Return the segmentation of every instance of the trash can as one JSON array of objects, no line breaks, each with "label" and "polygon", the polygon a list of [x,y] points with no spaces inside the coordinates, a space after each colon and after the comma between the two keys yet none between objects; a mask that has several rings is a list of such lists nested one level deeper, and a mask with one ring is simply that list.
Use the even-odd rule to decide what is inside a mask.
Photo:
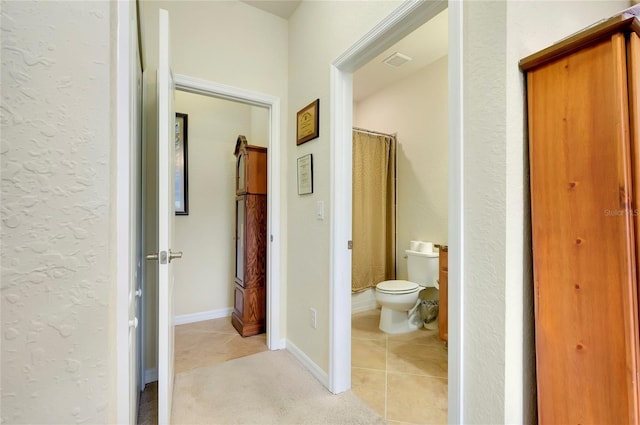
[{"label": "trash can", "polygon": [[420,316],[424,324],[424,327],[428,329],[437,329],[437,324],[436,320],[438,316],[439,308],[439,304],[438,300],[422,300],[419,306]]}]

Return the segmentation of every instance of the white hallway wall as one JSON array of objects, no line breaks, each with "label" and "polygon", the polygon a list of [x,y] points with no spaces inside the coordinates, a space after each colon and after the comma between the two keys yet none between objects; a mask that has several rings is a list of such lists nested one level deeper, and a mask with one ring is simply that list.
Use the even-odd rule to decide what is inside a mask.
[{"label": "white hallway wall", "polygon": [[[295,170],[297,158],[309,153],[313,154],[313,179],[314,193],[310,195],[297,195],[295,174],[290,173],[287,183],[288,199],[288,263],[287,338],[324,371],[328,373],[329,353],[329,233],[332,217],[327,213],[331,210],[330,203],[329,178],[330,162],[329,118],[330,64],[334,60],[400,3],[391,1],[374,2],[348,1],[303,1],[289,20],[289,105],[288,142],[283,146],[289,170]],[[316,98],[320,99],[319,137],[299,146],[295,145],[295,113]],[[310,307],[317,310],[317,330],[309,326],[308,316]],[[316,201],[324,201],[325,220],[316,220]]]},{"label": "white hallway wall", "polygon": [[[465,423],[529,423],[534,415],[533,334],[531,327],[530,264],[526,210],[523,101],[523,87],[517,64],[519,59],[628,6],[628,2],[591,1],[578,9],[572,1],[532,1],[464,2],[463,55],[464,210],[466,221],[462,230],[465,240],[463,260],[465,303],[461,308],[464,318],[463,397],[462,416]],[[290,116],[313,99],[320,98],[320,138],[299,147],[288,146],[289,168],[293,167],[298,156],[314,153],[314,184],[318,186],[313,196],[297,197],[294,182],[289,182],[289,268],[288,337],[325,371],[328,367],[328,305],[329,279],[328,270],[329,218],[323,222],[315,220],[315,200],[329,200],[329,180],[328,121],[329,71],[331,62],[362,36],[397,4],[388,2],[324,2],[304,1],[290,20],[289,81]],[[304,319],[310,307],[318,308],[318,330],[311,330]],[[290,140],[295,136],[294,122],[289,122]]]},{"label": "white hallway wall", "polygon": [[[628,6],[628,1],[589,2],[577,9],[574,2],[523,2],[472,2],[465,4],[465,185],[465,204],[467,216],[465,259],[467,301],[463,307],[466,327],[464,400],[463,409],[465,423],[525,423],[530,421],[532,388],[530,360],[523,365],[524,354],[531,348],[531,330],[527,326],[531,305],[526,229],[526,185],[523,126],[523,87],[516,61],[581,28]],[[57,43],[58,39],[92,41],[91,52],[84,43],[73,49],[55,49],[45,57],[55,58],[57,62],[29,65],[30,84],[43,99],[49,92],[51,104],[12,97],[21,86],[3,87],[2,103],[11,106],[14,119],[42,112],[45,124],[51,117],[45,114],[65,99],[50,82],[50,77],[71,76],[70,119],[65,121],[64,131],[92,130],[87,148],[72,152],[68,134],[49,136],[49,128],[27,128],[22,122],[8,121],[3,110],[2,178],[14,169],[4,161],[22,163],[23,151],[15,151],[7,141],[44,137],[67,157],[78,158],[74,175],[58,167],[51,167],[48,182],[59,182],[64,189],[77,176],[92,176],[95,186],[59,200],[55,192],[42,193],[38,178],[22,165],[16,172],[35,178],[27,193],[3,183],[2,280],[3,289],[29,270],[38,270],[38,259],[46,259],[51,271],[66,264],[64,241],[72,241],[98,257],[111,258],[105,242],[115,237],[106,212],[115,204],[115,195],[106,183],[112,170],[108,163],[110,110],[108,105],[110,73],[95,70],[109,67],[110,14],[104,3],[69,3],[63,14],[47,9],[60,3],[33,4],[26,2],[4,2],[2,44],[15,34],[36,58],[42,42]],[[115,334],[97,332],[114,322],[110,303],[114,298],[107,288],[114,274],[109,261],[91,263],[70,278],[56,274],[55,297],[29,296],[16,312],[5,295],[2,301],[3,350],[2,363],[2,387],[15,378],[21,394],[1,404],[3,419],[21,410],[25,422],[59,421],[71,422],[84,413],[94,422],[114,422],[115,385],[113,381]],[[175,49],[191,39],[195,48],[182,49],[181,72],[281,96],[287,111],[287,23],[235,2],[172,2],[167,7],[185,5],[180,42]],[[287,165],[292,168],[299,153],[319,149],[315,178],[321,181],[322,197],[328,199],[328,129],[326,104],[329,90],[329,63],[395,6],[384,2],[305,2],[291,20],[291,106],[288,116],[315,98],[321,97],[321,139],[294,148],[294,121],[289,122]],[[287,230],[287,214],[293,215],[289,229],[302,235],[288,238],[289,263],[299,260],[300,265],[282,266],[296,290],[287,304],[301,303],[301,308],[288,308],[289,334],[320,366],[327,368],[328,334],[326,318],[319,317],[322,329],[313,334],[300,324],[306,323],[307,299],[315,298],[324,307],[318,311],[327,314],[328,271],[312,277],[304,269],[314,256],[328,269],[328,223],[309,227],[315,203],[297,199],[292,183],[283,178],[294,199],[289,206],[285,196],[281,226]],[[31,381],[17,371],[5,353],[14,343],[14,358],[25,359],[32,355],[20,327],[17,339],[6,340],[7,325],[26,326],[32,322],[50,363],[34,365]],[[68,221],[59,204],[68,205],[70,199],[96,213],[84,240],[62,225]],[[8,227],[12,202],[19,211],[31,211],[29,227],[39,226],[36,246],[21,229]],[[77,325],[66,338],[41,318],[61,318],[59,310],[73,311],[67,318]],[[7,264],[9,251],[24,245],[42,253],[42,236],[48,234],[63,237],[49,240],[44,254],[28,254],[26,250]],[[31,390],[41,394],[55,387],[49,408],[32,408]],[[71,346],[88,367],[76,369],[61,360]],[[12,81],[5,63],[13,58],[3,51],[2,81]],[[77,291],[89,296],[81,306],[69,306]],[[67,376],[76,374],[95,392],[89,393]],[[487,225],[497,243],[487,243],[481,227]],[[38,25],[37,16],[44,16],[53,26]],[[18,259],[19,274],[9,274]],[[30,195],[37,194],[38,203],[32,205]],[[53,381],[57,370],[64,381]],[[8,132],[25,130],[14,137]],[[86,293],[84,284],[95,285]],[[83,38],[74,37],[82,30]]]},{"label": "white hallway wall", "polygon": [[175,216],[175,245],[184,255],[183,259],[175,263],[174,269],[175,283],[175,316],[198,314],[221,314],[226,309],[231,309],[233,304],[233,289],[235,244],[233,240],[235,229],[235,158],[233,154],[238,134],[245,135],[251,144],[265,146],[269,135],[264,133],[268,127],[268,113],[267,109],[185,92],[176,91],[176,112],[188,113],[189,215]]},{"label": "white hallway wall", "polygon": [[115,255],[115,163],[112,156],[115,152],[112,102],[115,92],[112,76],[115,29],[111,5],[107,2],[54,2],[2,1],[2,68],[1,216],[2,348],[1,363],[2,423],[115,423],[116,417]]},{"label": "white hallway wall", "polygon": [[[159,7],[168,10],[170,15],[170,38],[172,57],[172,69],[175,74],[181,74],[279,97],[281,101],[281,134],[286,135],[288,87],[287,21],[237,1],[164,1],[142,0],[142,38],[145,67],[144,105],[146,112],[146,141],[153,144],[156,137],[156,95],[155,74],[157,67],[157,25]],[[145,359],[147,369],[156,368],[156,320],[155,316],[156,294],[153,283],[156,279],[154,268],[146,268],[146,281],[151,284],[146,288],[145,335],[146,354]],[[158,243],[152,238],[156,224],[152,208],[156,203],[152,182],[145,200],[149,213],[145,227],[147,238],[145,252],[153,252]],[[287,215],[285,183],[287,179],[286,170],[283,169],[281,194],[280,241],[282,248],[286,250]],[[286,302],[286,255],[281,257],[281,304]],[[155,152],[151,144],[146,160],[149,165],[149,175],[154,175]],[[281,335],[286,334],[286,315],[282,315]]]},{"label": "white hallway wall", "polygon": [[410,76],[387,87],[357,103],[354,107],[354,126],[386,133],[397,133],[398,150],[397,183],[397,265],[398,279],[407,279],[407,269],[405,255],[410,240],[421,240],[447,244],[448,208],[448,93],[447,87],[448,77],[447,57],[445,56]]}]

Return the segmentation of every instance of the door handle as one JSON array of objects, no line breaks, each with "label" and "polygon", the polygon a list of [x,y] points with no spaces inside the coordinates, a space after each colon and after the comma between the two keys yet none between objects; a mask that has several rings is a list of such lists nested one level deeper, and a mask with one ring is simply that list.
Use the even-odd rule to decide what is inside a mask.
[{"label": "door handle", "polygon": [[144,257],[148,260],[159,260],[161,264],[167,264],[167,262],[171,263],[170,262],[175,259],[181,259],[184,253],[181,252],[173,252],[169,250],[169,254],[165,251],[161,251],[158,253],[148,254]]},{"label": "door handle", "polygon": [[138,320],[137,317],[133,317],[135,318],[131,320],[129,320],[129,327],[132,328],[137,328],[138,324]]},{"label": "door handle", "polygon": [[181,259],[183,255],[184,254],[180,251],[181,252],[175,252],[169,251],[169,262],[170,262],[175,259]]},{"label": "door handle", "polygon": [[142,295],[142,291],[141,289],[137,289],[135,292],[135,296],[137,297],[141,297]]}]

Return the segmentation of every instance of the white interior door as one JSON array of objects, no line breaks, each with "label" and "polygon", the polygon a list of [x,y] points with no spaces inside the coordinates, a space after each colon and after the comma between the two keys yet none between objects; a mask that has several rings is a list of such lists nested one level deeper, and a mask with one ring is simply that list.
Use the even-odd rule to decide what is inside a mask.
[{"label": "white interior door", "polygon": [[174,259],[181,257],[181,253],[172,253],[173,221],[175,215],[174,184],[175,136],[174,85],[170,67],[169,36],[169,15],[167,11],[159,9],[159,59],[157,76],[158,124],[158,259],[158,409],[158,424],[169,424],[171,419],[172,397],[174,378],[174,335],[173,312],[173,276],[170,262]]},{"label": "white interior door", "polygon": [[[132,120],[134,126],[131,140],[135,141],[131,148],[131,162],[133,183],[131,220],[134,225],[135,232],[133,236],[132,246],[134,270],[132,281],[135,282],[134,312],[137,319],[135,336],[132,342],[136,349],[130,354],[133,358],[129,360],[136,373],[131,375],[130,380],[135,378],[135,383],[130,382],[131,398],[130,402],[135,408],[130,417],[130,423],[137,423],[138,405],[141,391],[144,387],[143,337],[142,314],[142,304],[143,272],[142,263],[144,254],[143,250],[142,227],[143,223],[142,214],[142,129],[142,71],[138,47],[137,32],[135,30],[133,36],[134,42],[133,48],[135,61],[135,77],[132,82],[132,91],[136,94],[132,104],[133,109]],[[134,12],[133,28],[137,28],[135,18]]]}]

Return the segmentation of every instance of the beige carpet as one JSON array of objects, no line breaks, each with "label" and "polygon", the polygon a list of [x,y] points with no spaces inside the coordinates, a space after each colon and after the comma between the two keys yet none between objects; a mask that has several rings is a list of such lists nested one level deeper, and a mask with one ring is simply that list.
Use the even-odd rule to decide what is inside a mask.
[{"label": "beige carpet", "polygon": [[176,375],[175,379],[172,424],[179,424],[358,424],[385,424],[384,420],[350,391],[334,396],[319,382],[286,350],[264,352],[211,366],[194,369]]}]

